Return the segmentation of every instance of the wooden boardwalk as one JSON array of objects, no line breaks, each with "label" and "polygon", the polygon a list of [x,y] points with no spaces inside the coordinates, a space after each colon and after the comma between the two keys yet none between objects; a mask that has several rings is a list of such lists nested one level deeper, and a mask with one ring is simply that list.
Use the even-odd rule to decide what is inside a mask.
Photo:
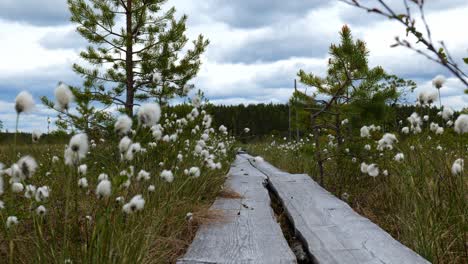
[{"label": "wooden boardwalk", "polygon": [[270,206],[271,201],[267,190],[263,184],[266,178],[262,173],[253,167],[245,157],[238,156],[230,170],[228,179],[225,185],[244,197],[240,199],[217,198],[211,209],[222,210],[228,219],[220,223],[202,226],[197,233],[193,243],[184,257],[176,263],[241,263],[249,264],[253,263],[280,264],[296,263],[296,258],[289,247],[286,240]]},{"label": "wooden boardwalk", "polygon": [[181,263],[297,263],[296,258],[289,247],[276,220],[270,205],[270,198],[267,190],[264,186],[264,181],[268,181],[269,186],[280,200],[295,230],[297,236],[302,240],[304,247],[315,263],[324,264],[344,263],[348,264],[374,263],[383,264],[430,263],[394,239],[378,226],[355,212],[344,202],[335,197],[312,180],[308,175],[285,173],[266,162],[257,162],[248,154],[239,154],[230,171],[226,186],[243,195],[243,199],[232,199],[218,198],[211,208],[223,211],[230,221],[202,226],[185,256],[177,262]]},{"label": "wooden boardwalk", "polygon": [[302,238],[307,250],[313,257],[316,263],[338,263],[361,264],[366,263],[391,264],[425,264],[429,262],[411,250],[394,239],[387,233],[369,220],[356,213],[348,204],[337,198],[320,186],[307,175],[301,174],[289,174],[283,172],[266,162],[256,162],[248,155],[243,156],[249,158],[254,166],[268,176],[270,185],[281,201],[298,235]]}]

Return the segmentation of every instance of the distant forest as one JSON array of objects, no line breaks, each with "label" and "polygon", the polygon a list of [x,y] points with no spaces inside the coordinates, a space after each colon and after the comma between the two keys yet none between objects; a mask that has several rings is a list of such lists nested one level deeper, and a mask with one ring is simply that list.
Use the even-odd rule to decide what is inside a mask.
[{"label": "distant forest", "polygon": [[[229,132],[236,136],[244,135],[244,128],[250,128],[249,135],[259,137],[273,134],[286,137],[289,136],[289,106],[286,104],[257,104],[228,106],[224,105],[214,105],[210,104],[205,107],[207,112],[213,116],[213,123],[215,128],[224,125],[228,128]],[[385,109],[384,118],[380,120],[370,119],[366,116],[362,116],[356,117],[356,122],[350,119],[350,123],[354,130],[358,131],[361,127],[353,124],[365,120],[364,124],[370,125],[371,124],[379,125],[388,130],[397,127],[400,120],[403,120],[404,127],[407,125],[406,118],[418,109],[414,106],[407,106],[399,105],[394,107],[389,107]],[[191,107],[187,105],[178,105],[170,108],[169,112],[175,111],[180,117],[191,111]],[[296,125],[294,108],[291,111],[291,134],[293,138],[296,136]],[[423,115],[437,116],[437,108],[431,108],[428,112],[419,114]],[[300,127],[298,129],[301,136],[311,132],[309,128]]]},{"label": "distant forest", "polygon": [[[252,139],[273,135],[284,137],[289,137],[289,106],[286,104],[269,104],[244,105],[242,104],[232,106],[207,104],[205,108],[207,112],[213,116],[213,127],[217,128],[221,125],[225,125],[230,133],[235,136]],[[373,124],[382,126],[386,130],[388,130],[407,125],[406,118],[416,111],[421,112],[414,106],[402,106],[387,107],[381,119],[373,119],[366,116],[357,116],[353,119],[349,120],[351,127],[355,133],[359,133],[360,124],[368,125]],[[293,108],[291,111],[291,135],[293,140],[298,133],[301,137],[312,132],[308,120],[307,113],[305,118],[299,120],[297,129],[295,120],[296,114]],[[171,106],[165,110],[169,113],[176,113],[179,117],[183,117],[192,110],[192,106],[185,104],[180,105]],[[419,115],[429,115],[433,117],[437,115],[437,109],[432,107]],[[0,133],[0,143],[11,141],[12,135],[8,135],[4,133]],[[109,127],[100,132],[106,131],[112,134],[113,128],[113,123],[109,123]],[[55,131],[52,135],[60,137],[66,135],[62,132]],[[19,137],[29,138],[31,134],[25,133],[20,133]],[[246,134],[243,128],[249,128],[250,132]],[[47,137],[55,143],[57,139]],[[398,124],[399,120],[403,120],[403,125]],[[455,116],[459,115],[456,112]]]}]

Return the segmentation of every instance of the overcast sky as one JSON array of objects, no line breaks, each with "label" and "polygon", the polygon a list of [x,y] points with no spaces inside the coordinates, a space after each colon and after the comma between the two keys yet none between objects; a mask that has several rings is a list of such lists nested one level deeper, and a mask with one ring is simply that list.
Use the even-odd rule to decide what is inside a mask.
[{"label": "overcast sky", "polygon": [[[468,96],[463,94],[463,86],[441,67],[403,48],[390,48],[395,36],[404,36],[404,28],[396,23],[362,11],[335,0],[228,0],[169,0],[168,5],[175,6],[179,14],[188,14],[188,34],[191,39],[201,33],[210,39],[211,43],[205,55],[199,75],[193,82],[213,103],[222,104],[285,102],[292,93],[293,81],[300,68],[319,75],[324,75],[328,53],[330,43],[337,43],[339,30],[345,24],[349,25],[355,37],[365,41],[370,51],[370,66],[382,65],[388,72],[416,81],[420,90],[431,88],[431,78],[440,73],[448,77],[447,86],[441,90],[443,104],[459,109],[468,105]],[[78,58],[78,54],[87,44],[75,31],[75,27],[70,23],[66,0],[0,0],[0,119],[10,131],[14,129],[14,98],[19,91],[26,90],[34,95],[37,105],[34,113],[22,117],[21,130],[36,128],[45,131],[47,115],[55,116],[54,112],[40,105],[39,97],[43,95],[52,97],[54,88],[59,81],[78,86],[82,80],[71,71],[71,66]],[[453,56],[461,61],[461,57],[468,57],[468,38],[465,33],[468,22],[468,0],[427,0],[427,19],[431,27],[434,40],[444,40]],[[400,0],[391,0],[391,4]]]}]

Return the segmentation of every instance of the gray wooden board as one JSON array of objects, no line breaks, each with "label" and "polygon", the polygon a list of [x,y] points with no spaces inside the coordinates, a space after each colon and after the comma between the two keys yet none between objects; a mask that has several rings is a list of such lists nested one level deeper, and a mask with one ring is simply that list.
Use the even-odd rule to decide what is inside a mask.
[{"label": "gray wooden board", "polygon": [[297,235],[301,237],[310,253],[317,263],[347,263],[351,264],[374,263],[396,264],[425,263],[430,263],[410,249],[400,243],[379,227],[366,218],[361,216],[352,210],[349,205],[331,194],[306,175],[302,174],[290,174],[283,172],[266,162],[255,161],[252,157],[246,154],[240,156],[250,159],[251,163],[268,177],[271,186],[281,201],[296,231]]},{"label": "gray wooden board", "polygon": [[243,196],[241,199],[218,198],[210,208],[223,211],[226,219],[217,223],[201,226],[196,235],[185,256],[178,260],[178,264],[193,263],[240,263],[251,264],[256,263],[281,264],[296,263],[296,258],[288,245],[276,220],[270,205],[271,201],[267,190],[263,185],[266,178],[262,173],[251,165],[246,158],[238,156],[231,168],[225,185]]}]

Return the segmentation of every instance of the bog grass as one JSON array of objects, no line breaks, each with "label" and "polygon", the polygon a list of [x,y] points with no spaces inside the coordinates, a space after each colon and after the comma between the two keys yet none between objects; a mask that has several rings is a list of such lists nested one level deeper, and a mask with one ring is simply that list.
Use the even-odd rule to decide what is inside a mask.
[{"label": "bog grass", "polygon": [[[24,141],[14,148],[11,141],[0,145],[0,161],[6,165],[5,170],[22,156],[29,155],[35,159],[39,166],[33,177],[22,182],[23,185],[46,186],[50,187],[50,197],[42,202],[27,198],[24,192],[14,193],[9,183],[10,177],[4,173],[5,191],[0,200],[4,202],[4,208],[0,210],[0,263],[172,263],[183,254],[193,238],[199,224],[208,221],[216,221],[220,216],[215,212],[211,212],[208,208],[221,191],[229,165],[233,158],[233,141],[228,136],[211,129],[201,126],[201,117],[184,125],[176,125],[175,117],[169,117],[162,124],[167,134],[177,132],[179,138],[175,141],[154,140],[149,129],[139,128],[132,138],[134,142],[140,142],[145,151],[135,154],[134,160],[122,162],[118,148],[119,138],[115,135],[104,139],[94,138],[88,154],[80,163],[89,166],[85,175],[78,175],[77,166],[64,165],[64,139],[58,140],[59,144],[53,144],[45,135],[38,144],[33,144],[30,138],[18,137]],[[112,185],[112,195],[107,198],[100,198],[95,194],[99,176],[102,172],[108,174]],[[123,213],[122,206],[137,194],[141,194],[145,200],[144,209],[130,214]],[[221,163],[221,168],[210,168],[206,154],[193,152],[202,134],[209,133],[209,139],[204,140],[206,145],[203,149],[210,153],[215,161]],[[174,175],[174,182],[168,182],[159,176],[162,170],[171,170]],[[197,178],[188,175],[183,171],[195,166],[201,169],[201,175]],[[140,169],[150,173],[151,177],[148,181],[135,180]],[[80,177],[87,177],[89,187],[80,189],[77,182]],[[8,216],[17,216],[18,224],[7,227],[6,223]],[[44,216],[38,215],[35,210],[41,204],[48,210]],[[131,182],[128,188],[122,187],[128,178]],[[195,131],[191,130],[198,124],[203,128]],[[123,197],[124,203],[116,201],[116,197]],[[148,189],[149,185],[155,185],[155,192]],[[53,162],[54,156],[58,157],[58,161]],[[150,147],[149,142],[157,143]],[[130,175],[132,165],[134,173]]]},{"label": "bog grass", "polygon": [[[427,129],[416,135],[407,135],[396,132],[398,140],[393,150],[376,151],[376,141],[380,139],[384,132],[373,132],[371,139],[363,139],[358,136],[345,138],[345,142],[339,146],[324,133],[320,139],[321,149],[315,149],[312,135],[303,137],[300,142],[289,142],[285,139],[272,137],[267,140],[244,146],[254,155],[260,155],[277,167],[292,173],[307,173],[318,182],[320,178],[314,151],[321,151],[324,158],[324,186],[335,195],[346,201],[358,212],[381,226],[394,237],[433,263],[468,263],[468,180],[466,172],[456,175],[451,174],[451,166],[457,158],[464,158],[466,163],[468,136],[454,133],[452,129],[447,128],[443,135],[436,135]],[[361,172],[360,167],[361,162],[378,164],[380,174],[375,178]],[[398,153],[402,153],[406,156],[400,163],[393,158]],[[363,149],[369,143],[372,147],[370,151]],[[383,175],[384,170],[388,170],[388,176]]]}]

